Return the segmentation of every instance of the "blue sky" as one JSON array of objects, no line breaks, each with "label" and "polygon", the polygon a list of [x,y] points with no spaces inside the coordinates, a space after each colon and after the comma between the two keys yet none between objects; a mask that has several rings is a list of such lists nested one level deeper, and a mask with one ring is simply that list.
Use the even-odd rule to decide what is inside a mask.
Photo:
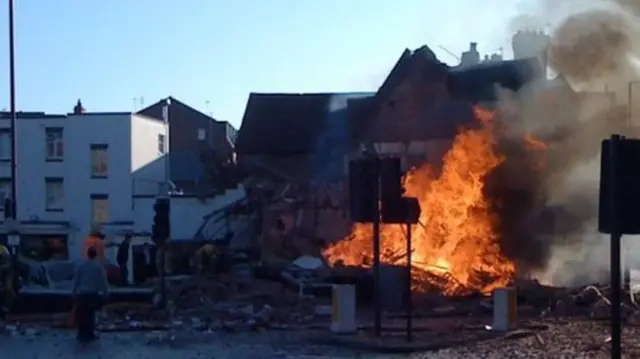
[{"label": "blue sky", "polygon": [[[405,47],[416,48],[427,43],[443,61],[455,63],[455,59],[437,46],[443,46],[457,54],[466,49],[469,41],[478,41],[481,53],[496,51],[502,45],[508,53],[509,20],[522,10],[522,0],[456,0],[440,1],[418,0],[181,0],[16,0],[17,105],[19,110],[65,113],[70,111],[79,97],[89,111],[132,111],[142,96],[146,105],[171,95],[217,118],[239,126],[249,92],[310,92],[374,90],[378,87]],[[7,0],[0,1],[0,110],[9,108]]]}]

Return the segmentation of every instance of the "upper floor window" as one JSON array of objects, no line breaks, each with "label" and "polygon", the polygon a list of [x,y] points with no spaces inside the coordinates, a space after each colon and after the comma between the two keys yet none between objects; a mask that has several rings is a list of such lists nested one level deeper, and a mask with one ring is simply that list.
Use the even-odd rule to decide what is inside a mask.
[{"label": "upper floor window", "polygon": [[109,221],[109,200],[107,195],[99,194],[91,194],[91,224],[94,225],[101,224],[105,223]]},{"label": "upper floor window", "polygon": [[45,178],[45,196],[46,200],[45,205],[45,211],[60,211],[64,210],[64,183],[62,178]]},{"label": "upper floor window", "polygon": [[91,158],[91,176],[94,177],[103,178],[108,176],[108,146],[103,144],[94,144],[90,146]]},{"label": "upper floor window", "polygon": [[226,130],[227,138],[231,144],[235,145],[235,144],[237,137],[237,131],[234,127],[229,124],[226,125]]},{"label": "upper floor window", "polygon": [[200,141],[204,141],[206,138],[206,130],[203,128],[198,128],[197,135],[197,139]]},{"label": "upper floor window", "polygon": [[63,132],[63,128],[46,128],[45,132],[46,134],[46,160],[61,160],[64,155]]},{"label": "upper floor window", "polygon": [[12,183],[11,178],[0,178],[0,211],[4,210],[4,206],[3,205],[6,198],[10,198],[11,194],[12,187]]},{"label": "upper floor window", "polygon": [[0,129],[0,160],[7,160],[11,159],[12,141],[12,137],[10,129]]},{"label": "upper floor window", "polygon": [[164,134],[158,134],[158,151],[160,154],[164,154],[166,151],[166,138]]}]

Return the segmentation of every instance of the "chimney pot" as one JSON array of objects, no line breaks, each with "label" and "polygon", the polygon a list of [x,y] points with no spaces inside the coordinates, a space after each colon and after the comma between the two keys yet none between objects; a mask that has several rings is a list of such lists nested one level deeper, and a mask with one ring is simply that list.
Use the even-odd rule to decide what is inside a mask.
[{"label": "chimney pot", "polygon": [[77,103],[73,110],[73,113],[76,114],[82,114],[86,112],[86,111],[82,104],[81,99],[78,99]]}]

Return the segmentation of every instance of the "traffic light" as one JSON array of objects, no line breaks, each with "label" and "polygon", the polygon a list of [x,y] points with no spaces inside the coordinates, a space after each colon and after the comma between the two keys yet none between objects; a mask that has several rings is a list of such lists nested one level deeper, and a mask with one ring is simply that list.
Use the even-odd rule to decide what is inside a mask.
[{"label": "traffic light", "polygon": [[349,164],[349,190],[350,212],[353,221],[370,223],[375,221],[378,214],[378,190],[379,186],[378,177],[378,159],[363,159],[351,160]]},{"label": "traffic light", "polygon": [[154,214],[152,230],[152,237],[153,241],[157,242],[161,242],[165,241],[170,238],[170,200],[167,198],[157,198],[154,207]]},{"label": "traffic light", "polygon": [[[640,221],[638,217],[640,210],[640,187],[638,183],[640,179],[640,171],[637,162],[640,157],[640,140],[617,137],[614,161],[615,165],[615,179],[611,179],[611,140],[603,140],[601,150],[601,162],[598,229],[602,233],[612,233],[611,221],[615,215],[618,234],[640,234]],[[616,209],[611,208],[610,196],[611,188],[615,186],[615,193]]]},{"label": "traffic light", "polygon": [[385,158],[380,160],[380,192],[381,218],[383,223],[406,223],[406,213],[403,199],[404,189],[402,182],[402,175],[401,162],[399,158]]}]

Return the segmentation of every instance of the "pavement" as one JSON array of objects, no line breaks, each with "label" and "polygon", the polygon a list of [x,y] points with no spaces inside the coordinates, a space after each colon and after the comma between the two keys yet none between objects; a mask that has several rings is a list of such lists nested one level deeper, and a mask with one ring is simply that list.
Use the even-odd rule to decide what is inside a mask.
[{"label": "pavement", "polygon": [[94,358],[107,359],[172,359],[176,358],[187,359],[205,358],[210,359],[232,358],[237,359],[307,359],[334,358],[394,358],[387,356],[379,356],[332,347],[312,345],[302,338],[294,338],[299,333],[269,333],[239,334],[201,333],[189,333],[185,335],[158,332],[136,333],[102,334],[97,342],[82,346],[76,342],[74,333],[67,331],[48,331],[42,333],[26,335],[0,335],[1,357],[27,359],[79,358],[88,359]]},{"label": "pavement", "polygon": [[[381,354],[362,349],[355,349],[351,346],[321,344],[321,339],[327,335],[327,330],[286,330],[243,333],[200,332],[180,331],[117,333],[102,333],[98,342],[82,346],[75,341],[75,334],[70,331],[43,330],[0,334],[0,346],[3,358],[36,359],[70,358],[131,359],[170,359],[175,358],[194,359],[198,358],[215,359],[229,358],[238,359],[306,359],[335,358],[398,359],[402,358],[419,359],[494,358],[498,359],[517,358],[569,359],[580,358],[609,358],[609,348],[606,342],[609,328],[601,322],[581,321],[581,322],[551,324],[546,330],[537,330],[480,342],[473,341],[463,345],[441,350],[418,350],[412,353],[394,354]],[[637,342],[639,331],[635,328],[625,328],[623,343],[627,358],[640,358],[640,347]]]}]

